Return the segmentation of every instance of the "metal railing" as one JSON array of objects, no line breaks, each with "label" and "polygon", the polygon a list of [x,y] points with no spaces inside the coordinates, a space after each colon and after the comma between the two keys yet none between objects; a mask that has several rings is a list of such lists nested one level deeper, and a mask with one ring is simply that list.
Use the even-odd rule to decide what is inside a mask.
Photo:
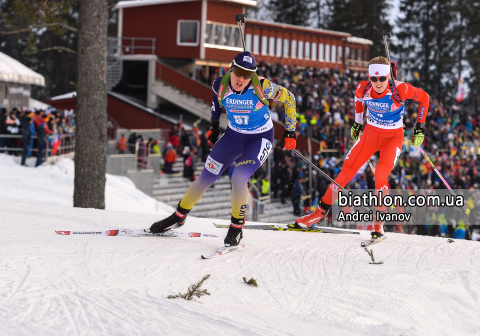
[{"label": "metal railing", "polygon": [[271,199],[270,195],[265,195],[267,196],[262,196],[258,198],[252,197],[252,201],[251,220],[253,221],[257,221],[258,219],[258,215],[263,214],[265,210],[265,205],[270,203]]},{"label": "metal railing", "polygon": [[156,38],[150,38],[128,37],[123,37],[121,38],[109,38],[113,40],[117,39],[123,55],[136,55],[140,54],[149,55],[155,55],[156,45],[155,47],[156,42]]},{"label": "metal railing", "polygon": [[[45,160],[50,156],[65,154],[67,154],[75,151],[75,134],[63,134],[59,139],[59,144],[56,150],[56,154],[53,154],[54,148],[53,142],[56,136],[55,134],[45,136],[45,146],[43,150],[45,152],[41,155],[45,155]],[[23,142],[22,144],[23,137],[22,135],[18,135],[0,134],[0,138],[6,138],[7,140],[5,147],[0,147],[0,153],[6,152],[23,152]],[[37,135],[32,135],[28,149],[29,153],[34,152],[38,152],[38,138]],[[7,147],[7,144],[11,143],[12,142],[8,140],[16,139],[17,146],[13,147]],[[35,143],[37,147],[34,148]],[[35,139],[37,142],[34,142]]]}]

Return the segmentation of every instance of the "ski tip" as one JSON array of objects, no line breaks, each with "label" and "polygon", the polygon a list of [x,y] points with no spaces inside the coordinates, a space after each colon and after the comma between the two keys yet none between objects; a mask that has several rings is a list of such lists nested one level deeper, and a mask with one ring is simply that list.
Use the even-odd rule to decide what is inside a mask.
[{"label": "ski tip", "polygon": [[70,235],[70,231],[61,231],[55,230],[56,233],[60,235]]}]

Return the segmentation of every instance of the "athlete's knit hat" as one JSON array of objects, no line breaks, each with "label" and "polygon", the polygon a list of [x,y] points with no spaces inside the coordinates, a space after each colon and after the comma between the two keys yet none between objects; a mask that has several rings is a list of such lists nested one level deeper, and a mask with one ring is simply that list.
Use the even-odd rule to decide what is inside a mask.
[{"label": "athlete's knit hat", "polygon": [[239,53],[233,60],[233,65],[248,71],[256,71],[257,69],[256,65],[256,61],[252,54],[248,51],[247,51]]}]

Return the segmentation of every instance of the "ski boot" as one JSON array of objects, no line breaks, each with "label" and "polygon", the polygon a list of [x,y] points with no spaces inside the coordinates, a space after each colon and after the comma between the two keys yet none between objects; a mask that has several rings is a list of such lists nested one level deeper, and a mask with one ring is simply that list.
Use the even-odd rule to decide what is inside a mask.
[{"label": "ski boot", "polygon": [[180,207],[180,202],[179,202],[175,213],[168,217],[155,223],[150,227],[149,232],[154,233],[162,233],[175,228],[178,228],[184,225],[187,216],[190,210],[184,209]]},{"label": "ski boot", "polygon": [[[381,222],[376,219],[374,221],[374,231],[371,232],[372,240],[374,240],[381,239],[384,235],[384,229],[383,227],[385,222],[383,221],[381,221]],[[385,213],[386,213],[386,211],[380,211],[378,212]]]},{"label": "ski boot", "polygon": [[228,230],[227,234],[224,240],[224,245],[228,247],[231,246],[237,246],[240,242],[243,237],[242,229],[245,222],[245,218],[239,219],[232,216],[231,219],[231,223]]},{"label": "ski boot", "polygon": [[290,228],[301,228],[303,229],[308,228],[314,225],[326,217],[331,207],[331,205],[326,204],[322,202],[321,201],[319,205],[315,210],[315,211],[309,214],[304,216],[297,219],[293,225],[289,225]]}]

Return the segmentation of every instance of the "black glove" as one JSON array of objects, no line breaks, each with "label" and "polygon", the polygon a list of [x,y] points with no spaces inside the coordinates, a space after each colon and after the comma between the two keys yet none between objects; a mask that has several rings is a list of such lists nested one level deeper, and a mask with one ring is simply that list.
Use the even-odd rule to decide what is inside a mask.
[{"label": "black glove", "polygon": [[206,136],[208,141],[207,141],[209,146],[211,147],[215,146],[213,145],[218,141],[219,133],[220,135],[219,126],[219,119],[214,119],[212,118],[211,122],[211,126],[210,126]]},{"label": "black glove", "polygon": [[296,135],[295,131],[289,131],[285,130],[283,136],[282,140],[279,142],[278,146],[285,150],[294,150],[296,147]]}]

